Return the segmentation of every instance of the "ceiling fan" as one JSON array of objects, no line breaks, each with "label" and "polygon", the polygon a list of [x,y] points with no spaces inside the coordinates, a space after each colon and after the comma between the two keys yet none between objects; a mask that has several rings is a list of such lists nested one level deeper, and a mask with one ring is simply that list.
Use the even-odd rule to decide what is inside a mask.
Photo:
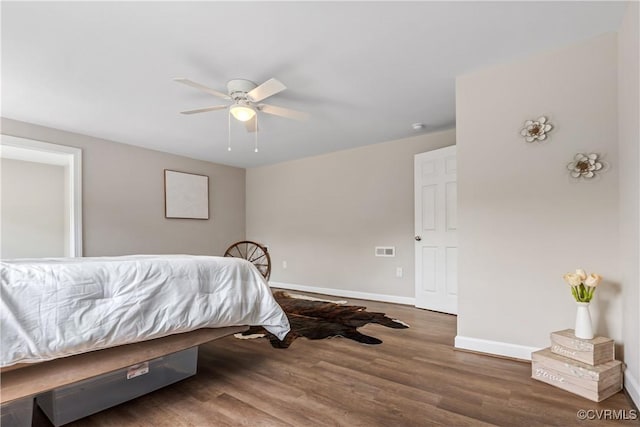
[{"label": "ceiling fan", "polygon": [[218,105],[190,110],[182,111],[181,114],[193,114],[228,109],[231,116],[244,123],[248,132],[257,132],[257,112],[261,112],[292,119],[304,120],[308,117],[307,113],[302,112],[282,107],[260,103],[265,99],[274,95],[286,89],[285,85],[275,78],[270,79],[260,85],[245,79],[232,79],[227,84],[227,94],[221,92],[185,78],[174,78],[174,81],[190,86],[226,100],[233,101],[227,105]]}]

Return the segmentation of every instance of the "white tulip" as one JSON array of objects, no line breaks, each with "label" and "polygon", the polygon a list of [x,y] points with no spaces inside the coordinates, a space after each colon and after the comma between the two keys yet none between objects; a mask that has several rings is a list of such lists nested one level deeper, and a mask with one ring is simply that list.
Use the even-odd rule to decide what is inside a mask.
[{"label": "white tulip", "polygon": [[577,274],[572,273],[568,273],[563,276],[564,280],[567,281],[570,286],[579,286],[582,282],[582,281],[581,277]]},{"label": "white tulip", "polygon": [[594,287],[598,286],[601,280],[602,279],[600,275],[593,273],[587,277],[585,281],[585,285],[590,287]]}]

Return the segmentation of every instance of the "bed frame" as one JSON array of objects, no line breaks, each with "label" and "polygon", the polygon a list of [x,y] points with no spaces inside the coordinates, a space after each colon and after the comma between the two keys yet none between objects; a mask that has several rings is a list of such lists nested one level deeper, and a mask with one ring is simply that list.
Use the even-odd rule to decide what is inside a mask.
[{"label": "bed frame", "polygon": [[84,380],[193,347],[236,333],[246,331],[246,326],[218,328],[206,328],[156,339],[99,350],[44,362],[32,364],[22,364],[4,368],[0,372],[0,404],[35,395]]}]

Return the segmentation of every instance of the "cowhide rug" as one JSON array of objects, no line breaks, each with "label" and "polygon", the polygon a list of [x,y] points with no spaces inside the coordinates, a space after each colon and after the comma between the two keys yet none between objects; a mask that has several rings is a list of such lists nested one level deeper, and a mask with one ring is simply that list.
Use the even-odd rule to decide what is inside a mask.
[{"label": "cowhide rug", "polygon": [[402,329],[410,327],[406,323],[388,317],[383,313],[367,312],[366,307],[346,305],[346,301],[332,301],[322,300],[300,295],[293,295],[283,291],[275,291],[273,295],[288,317],[291,326],[291,330],[282,342],[260,326],[253,326],[241,334],[235,334],[236,338],[246,339],[267,337],[274,348],[288,348],[293,341],[300,336],[315,340],[338,336],[348,338],[366,344],[381,344],[381,340],[358,332],[357,328],[370,323],[375,323],[391,328]]}]

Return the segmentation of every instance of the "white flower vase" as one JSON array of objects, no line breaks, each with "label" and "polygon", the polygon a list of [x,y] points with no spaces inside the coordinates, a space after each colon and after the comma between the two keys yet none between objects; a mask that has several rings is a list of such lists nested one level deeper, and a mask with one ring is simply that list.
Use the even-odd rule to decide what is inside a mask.
[{"label": "white flower vase", "polygon": [[575,329],[575,335],[577,338],[590,340],[594,338],[590,313],[589,308],[590,303],[586,302],[577,302],[577,307]]}]

